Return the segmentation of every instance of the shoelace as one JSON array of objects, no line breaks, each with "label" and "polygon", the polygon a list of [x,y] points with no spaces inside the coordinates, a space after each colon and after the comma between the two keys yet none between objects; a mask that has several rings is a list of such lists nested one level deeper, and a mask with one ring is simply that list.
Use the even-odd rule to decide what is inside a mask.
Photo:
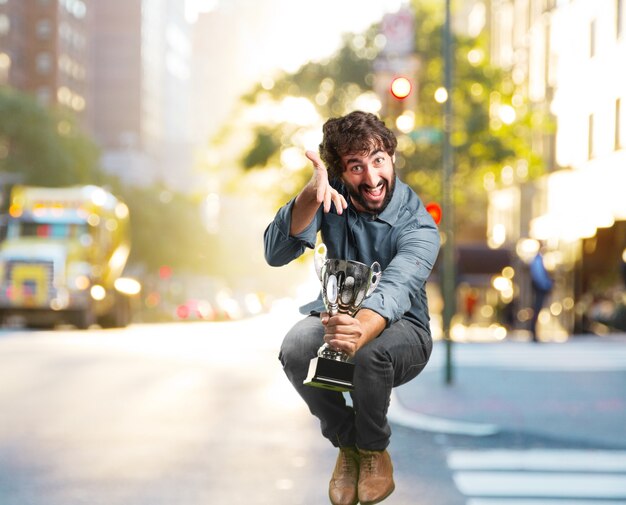
[{"label": "shoelace", "polygon": [[341,451],[341,469],[342,473],[347,474],[351,474],[356,473],[357,461],[353,454],[346,451]]},{"label": "shoelace", "polygon": [[376,454],[372,453],[362,452],[361,455],[361,473],[375,473],[377,466],[378,459]]}]

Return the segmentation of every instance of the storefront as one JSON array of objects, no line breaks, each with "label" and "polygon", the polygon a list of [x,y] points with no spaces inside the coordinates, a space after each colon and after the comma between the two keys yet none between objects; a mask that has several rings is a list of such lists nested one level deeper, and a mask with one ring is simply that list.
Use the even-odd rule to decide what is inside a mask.
[{"label": "storefront", "polygon": [[[522,265],[528,264],[541,243],[546,248],[545,263],[554,278],[555,286],[548,303],[540,315],[540,322],[546,340],[561,340],[575,333],[595,331],[594,326],[589,324],[589,315],[598,299],[607,296],[611,297],[614,290],[623,288],[619,274],[622,254],[626,246],[626,196],[626,154],[620,153],[624,159],[618,164],[617,156],[613,157],[611,165],[590,161],[583,170],[560,170],[550,174],[532,184],[501,189],[490,193],[488,241],[492,247],[513,247]],[[516,284],[521,306],[529,306],[530,298],[529,282],[523,268],[519,268]],[[518,311],[515,318],[521,324],[529,314]]]}]

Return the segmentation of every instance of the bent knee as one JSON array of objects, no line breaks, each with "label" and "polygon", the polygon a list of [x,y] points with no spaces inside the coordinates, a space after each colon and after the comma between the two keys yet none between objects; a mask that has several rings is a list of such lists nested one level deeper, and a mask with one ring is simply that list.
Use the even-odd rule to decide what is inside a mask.
[{"label": "bent knee", "polygon": [[316,355],[319,348],[323,342],[323,328],[321,324],[317,325],[310,321],[304,320],[303,322],[296,325],[286,335],[282,342],[279,354],[279,358],[284,367],[296,367],[304,365],[308,366],[310,359]]},{"label": "bent knee", "polygon": [[360,367],[361,369],[368,370],[374,369],[378,367],[384,367],[390,363],[390,356],[382,349],[376,348],[373,346],[368,346],[366,345],[356,352],[352,360],[356,367]]}]

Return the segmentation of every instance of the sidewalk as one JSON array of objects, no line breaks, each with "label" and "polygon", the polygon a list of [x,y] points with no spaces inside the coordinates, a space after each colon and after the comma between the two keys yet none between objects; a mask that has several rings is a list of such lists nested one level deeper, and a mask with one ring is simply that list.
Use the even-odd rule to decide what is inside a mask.
[{"label": "sidewalk", "polygon": [[626,448],[626,334],[619,334],[603,337],[574,337],[561,344],[504,341],[500,343],[480,344],[452,344],[453,384],[445,384],[445,343],[436,341],[430,363],[419,377],[395,390],[389,415],[392,422],[432,431],[479,436],[487,436],[501,432],[525,432],[605,446],[609,448]]}]

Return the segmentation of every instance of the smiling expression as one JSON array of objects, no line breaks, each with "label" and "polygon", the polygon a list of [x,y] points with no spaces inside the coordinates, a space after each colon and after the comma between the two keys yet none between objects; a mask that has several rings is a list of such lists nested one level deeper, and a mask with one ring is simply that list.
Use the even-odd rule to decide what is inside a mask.
[{"label": "smiling expression", "polygon": [[377,214],[381,213],[388,204],[393,194],[395,182],[394,158],[383,150],[377,149],[369,153],[352,153],[341,156],[341,160],[344,170],[341,177],[348,191],[351,200],[358,211]]}]

